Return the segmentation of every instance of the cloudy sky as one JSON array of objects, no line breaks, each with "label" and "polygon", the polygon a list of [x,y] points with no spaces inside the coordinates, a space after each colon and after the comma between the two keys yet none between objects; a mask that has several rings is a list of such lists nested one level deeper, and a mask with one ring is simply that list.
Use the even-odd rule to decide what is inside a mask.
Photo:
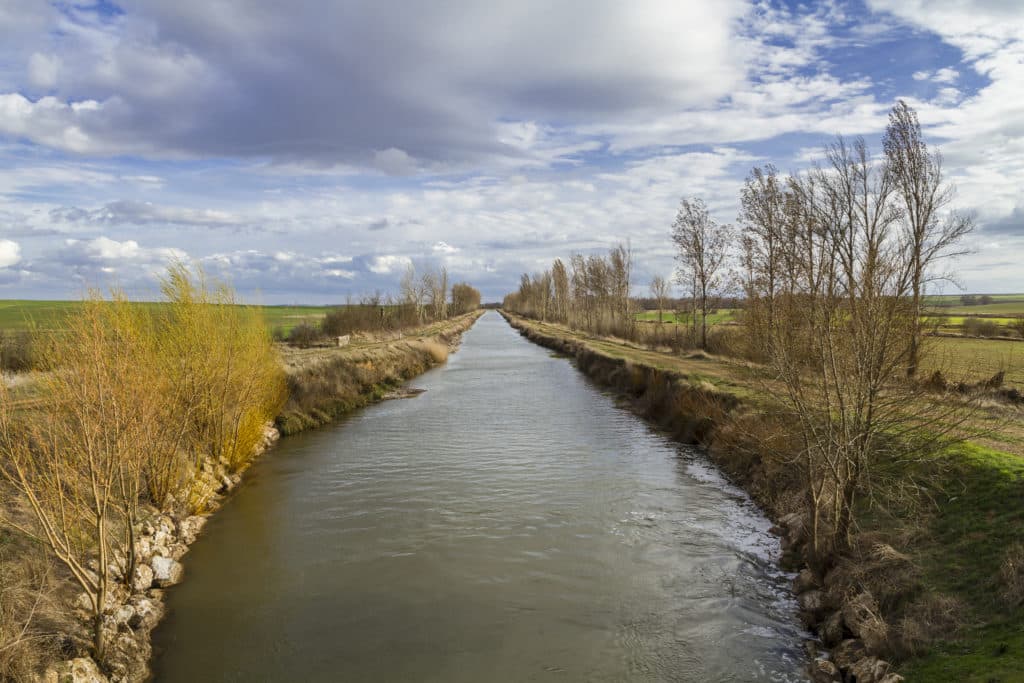
[{"label": "cloudy sky", "polygon": [[901,97],[917,108],[929,139],[940,146],[961,207],[975,211],[979,226],[959,267],[962,284],[972,292],[1024,292],[1024,5],[1018,0],[860,0],[814,3],[777,0],[518,0],[514,2],[357,0],[0,0],[0,298],[70,298],[87,286],[116,283],[140,296],[153,290],[153,275],[173,256],[196,260],[254,299],[268,303],[331,302],[378,289],[393,290],[406,263],[446,264],[454,277],[476,283],[490,300],[513,288],[519,273],[545,268],[553,257],[604,249],[629,239],[641,283],[673,269],[669,230],[680,196],[702,196],[722,222],[736,220],[738,189],[751,166],[771,161],[784,171],[801,169],[835,133],[866,136],[877,151],[888,108]]}]

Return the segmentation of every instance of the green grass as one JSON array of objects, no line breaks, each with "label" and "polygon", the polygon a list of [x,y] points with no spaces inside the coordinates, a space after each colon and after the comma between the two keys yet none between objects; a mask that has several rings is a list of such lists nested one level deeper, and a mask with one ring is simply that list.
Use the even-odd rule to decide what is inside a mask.
[{"label": "green grass", "polygon": [[925,520],[927,544],[914,552],[929,588],[960,597],[969,606],[968,625],[955,641],[938,646],[930,653],[905,665],[900,672],[910,681],[1024,681],[1024,611],[1008,609],[1000,597],[999,570],[1007,549],[1015,543],[1024,543],[1024,458],[972,444],[964,444],[953,449],[944,459],[946,464],[936,513]]},{"label": "green grass", "polygon": [[[736,309],[718,309],[713,313],[709,314],[708,319],[708,324],[712,325],[735,320],[737,311]],[[688,316],[684,314],[680,315],[673,311],[665,310],[662,315],[663,317],[663,322],[685,324],[689,322]],[[658,310],[652,310],[650,311],[642,311],[636,314],[636,320],[641,321],[658,321]]]},{"label": "green grass", "polygon": [[[0,300],[0,330],[17,330],[26,329],[33,325],[42,330],[56,329],[64,318],[78,310],[81,304],[76,301]],[[283,328],[286,333],[302,322],[316,323],[334,306],[261,306],[265,317],[268,329]],[[143,302],[137,305],[158,307],[163,304]]]},{"label": "green grass", "polygon": [[999,294],[990,296],[993,302],[989,304],[968,306],[961,303],[960,295],[929,296],[925,298],[926,305],[933,308],[936,315],[969,315],[1024,316],[1024,294]]},{"label": "green grass", "polygon": [[932,337],[928,343],[935,345],[931,351],[931,366],[924,368],[928,372],[937,369],[941,369],[948,379],[956,381],[977,381],[989,378],[1001,370],[1006,371],[1005,384],[1024,388],[1024,342],[1010,340],[943,337]]}]

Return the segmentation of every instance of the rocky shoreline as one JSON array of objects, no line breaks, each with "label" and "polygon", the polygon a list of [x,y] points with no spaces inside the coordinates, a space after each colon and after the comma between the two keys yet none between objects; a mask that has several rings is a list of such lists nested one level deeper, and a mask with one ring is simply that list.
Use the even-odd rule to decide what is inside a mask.
[{"label": "rocky shoreline", "polygon": [[[208,518],[218,510],[241,481],[241,473],[230,473],[225,463],[206,460],[200,465],[199,485],[214,492],[207,504],[207,513],[200,515],[189,515],[182,504],[172,503],[163,511],[148,507],[140,511],[142,519],[135,527],[135,545],[136,567],[127,583],[122,573],[127,559],[118,552],[110,568],[111,576],[116,582],[109,587],[104,617],[107,647],[106,676],[91,657],[80,657],[51,665],[40,678],[41,683],[136,683],[150,679],[151,634],[164,615],[165,590],[181,582],[186,570],[181,561],[206,525]],[[83,592],[74,602],[75,615],[85,624],[91,617],[91,601]],[[267,425],[262,442],[258,445],[253,457],[257,457],[272,446],[281,436],[273,425]]]},{"label": "rocky shoreline", "polygon": [[[781,507],[767,495],[773,484],[772,475],[754,460],[737,465],[726,461],[726,447],[718,441],[719,427],[740,410],[743,403],[736,397],[719,391],[707,383],[692,384],[687,377],[601,353],[574,339],[538,331],[525,320],[501,311],[506,320],[528,340],[574,359],[579,370],[598,383],[616,391],[628,400],[633,412],[665,429],[681,442],[704,446],[711,458],[729,478],[749,493],[773,522],[772,532],[780,538],[783,568],[797,573],[793,585],[803,625],[818,637],[804,642],[809,661],[807,673],[812,683],[899,683],[905,679],[895,672],[891,663],[875,654],[884,624],[879,624],[869,603],[872,599],[869,593],[849,594],[840,571],[832,570],[820,576],[803,559],[807,536],[804,515]],[[897,563],[901,556],[887,545],[878,552],[891,554]],[[690,407],[674,414],[664,408],[666,404]]]},{"label": "rocky shoreline", "polygon": [[[205,509],[203,514],[190,514],[184,504],[172,500],[163,511],[151,506],[142,507],[134,530],[136,566],[129,580],[125,581],[122,568],[128,564],[122,553],[116,554],[110,567],[113,582],[109,588],[104,613],[104,626],[108,652],[102,669],[92,657],[80,656],[52,664],[38,677],[39,683],[141,683],[151,678],[152,632],[164,616],[166,591],[184,579],[185,567],[182,561],[212,515],[216,513],[242,480],[242,472],[231,472],[225,463],[204,459],[201,464],[195,487],[204,493]],[[460,344],[462,334],[481,314],[473,314],[468,319],[455,321],[451,329],[436,335],[453,352]],[[422,390],[398,387],[385,394],[374,394],[372,385],[367,385],[365,400],[351,407],[355,408],[375,400],[410,398],[421,394]],[[83,592],[74,599],[71,609],[84,628],[91,621],[91,601]],[[253,453],[250,463],[276,443],[282,435],[275,424],[267,424],[264,437]],[[416,370],[422,372],[430,366],[417,365]]]}]

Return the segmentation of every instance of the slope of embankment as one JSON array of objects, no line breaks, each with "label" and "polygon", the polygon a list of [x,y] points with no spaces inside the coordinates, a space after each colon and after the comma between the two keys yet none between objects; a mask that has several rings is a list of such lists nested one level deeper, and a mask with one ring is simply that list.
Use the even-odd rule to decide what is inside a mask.
[{"label": "slope of embankment", "polygon": [[[892,463],[894,474],[912,481],[925,499],[904,509],[863,502],[862,522],[849,549],[830,558],[827,566],[811,570],[806,562],[805,499],[794,455],[798,450],[769,389],[746,364],[697,352],[686,355],[658,352],[619,340],[594,337],[562,326],[533,321],[502,311],[505,318],[529,340],[567,355],[593,380],[620,393],[636,412],[684,442],[703,445],[716,465],[755,499],[776,523],[783,551],[783,565],[799,573],[794,582],[803,621],[818,637],[808,648],[829,650],[812,658],[811,680],[869,683],[908,681],[1024,681],[1024,464],[1015,427],[1006,428],[980,442],[953,445],[927,465]],[[1006,425],[1012,407],[994,406],[982,418]]]},{"label": "slope of embankment", "polygon": [[[137,682],[150,678],[151,634],[163,616],[165,590],[182,581],[188,564],[184,557],[211,515],[217,511],[244,477],[244,470],[232,471],[222,462],[200,458],[190,492],[203,501],[198,505],[172,502],[165,510],[145,505],[134,533],[137,563],[130,579],[124,582],[116,566],[112,570],[117,583],[109,592],[105,614],[108,649],[103,667],[84,653],[88,624],[87,595],[77,595],[59,584],[54,586],[53,605],[50,609],[68,632],[62,639],[68,644],[65,653],[54,652],[42,658],[72,657],[49,665],[39,680],[52,683],[68,681],[72,683]],[[480,315],[481,311],[385,337],[356,334],[346,347],[301,349],[280,348],[290,396],[274,427],[269,425],[256,454],[269,448],[280,436],[323,425],[361,406],[402,393],[395,391],[402,383],[443,362]],[[123,563],[123,556],[116,557],[115,564]],[[0,561],[0,578],[5,566]]]}]

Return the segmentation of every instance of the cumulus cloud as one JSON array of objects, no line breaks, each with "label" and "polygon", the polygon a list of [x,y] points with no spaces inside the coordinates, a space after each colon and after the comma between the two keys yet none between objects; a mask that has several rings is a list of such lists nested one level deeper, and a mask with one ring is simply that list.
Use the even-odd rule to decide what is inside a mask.
[{"label": "cumulus cloud", "polygon": [[18,264],[21,260],[21,252],[20,245],[16,242],[3,238],[0,242],[0,270]]}]

